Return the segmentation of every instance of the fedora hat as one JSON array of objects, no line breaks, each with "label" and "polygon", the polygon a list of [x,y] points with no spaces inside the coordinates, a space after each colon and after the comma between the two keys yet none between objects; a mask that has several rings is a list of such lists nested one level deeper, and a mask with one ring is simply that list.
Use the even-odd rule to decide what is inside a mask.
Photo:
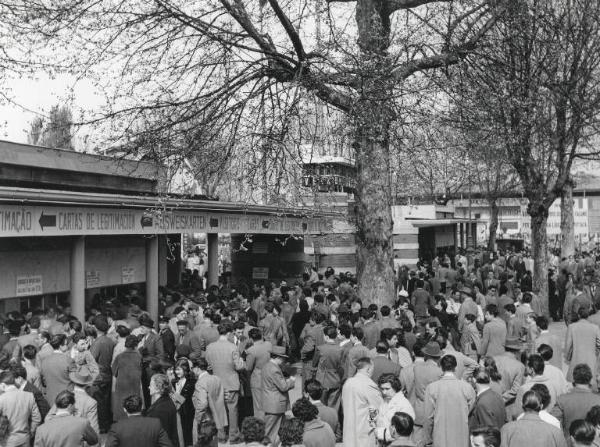
[{"label": "fedora hat", "polygon": [[149,328],[154,328],[154,322],[149,315],[144,313],[145,314],[141,314],[138,320],[140,325]]},{"label": "fedora hat", "polygon": [[285,347],[279,346],[272,346],[271,352],[271,356],[276,356],[284,358],[288,358]]},{"label": "fedora hat", "polygon": [[91,373],[87,367],[83,366],[77,370],[69,373],[69,380],[75,384],[84,386],[92,384],[94,382],[95,378]]},{"label": "fedora hat", "polygon": [[442,352],[438,343],[436,342],[430,342],[426,344],[426,346],[422,349],[422,353],[430,357],[440,357],[442,356]]},{"label": "fedora hat", "polygon": [[522,349],[522,344],[520,340],[516,337],[507,337],[504,344],[505,349],[508,350],[518,351]]}]

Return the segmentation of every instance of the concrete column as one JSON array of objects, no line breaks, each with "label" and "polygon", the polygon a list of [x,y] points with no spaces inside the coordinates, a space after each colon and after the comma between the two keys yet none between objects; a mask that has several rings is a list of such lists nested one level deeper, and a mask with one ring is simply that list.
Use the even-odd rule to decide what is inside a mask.
[{"label": "concrete column", "polygon": [[465,244],[464,223],[459,223],[460,239],[460,247],[464,249],[465,247],[466,249]]},{"label": "concrete column", "polygon": [[70,302],[72,313],[72,315],[79,319],[82,323],[85,321],[85,236],[78,236],[75,239],[71,248],[70,271]]},{"label": "concrete column", "polygon": [[167,235],[157,235],[159,247],[158,245],[159,278],[158,282],[160,286],[166,286],[168,281],[167,270],[167,257],[170,255],[168,251],[167,242]]},{"label": "concrete column", "polygon": [[207,247],[208,263],[207,268],[208,270],[207,287],[214,285],[218,285],[218,278],[219,274],[218,269],[218,233],[208,233],[207,236]]},{"label": "concrete column", "polygon": [[147,311],[156,324],[158,317],[158,311],[159,305],[158,298],[159,276],[159,238],[156,236],[146,239],[146,295]]}]

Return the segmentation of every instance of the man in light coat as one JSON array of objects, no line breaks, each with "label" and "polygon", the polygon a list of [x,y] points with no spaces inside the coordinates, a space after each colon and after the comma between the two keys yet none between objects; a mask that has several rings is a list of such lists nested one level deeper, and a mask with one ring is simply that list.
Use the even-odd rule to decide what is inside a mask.
[{"label": "man in light coat", "polygon": [[492,356],[499,355],[504,353],[504,345],[507,335],[507,328],[506,323],[502,319],[498,317],[498,307],[494,304],[487,304],[485,311],[485,318],[487,322],[484,326],[483,330],[483,334],[481,342],[481,346],[479,354],[482,356]]},{"label": "man in light coat", "polygon": [[262,369],[263,406],[265,426],[265,434],[271,441],[272,445],[279,445],[278,431],[285,414],[289,406],[289,390],[293,389],[295,385],[295,377],[285,377],[281,367],[288,357],[285,353],[285,347],[273,346],[271,353],[271,359]]},{"label": "man in light coat", "polygon": [[9,425],[6,439],[3,442],[3,447],[22,447],[30,445],[30,441],[41,422],[41,416],[32,393],[26,392],[18,389],[15,383],[15,377],[13,373],[9,371],[0,373],[0,408],[0,413],[8,418]]},{"label": "man in light coat", "polygon": [[97,431],[93,429],[89,421],[85,418],[72,414],[74,413],[75,397],[72,392],[66,390],[59,393],[55,401],[56,412],[51,421],[40,426],[36,433],[34,447],[63,447],[81,445],[83,440],[88,445],[94,445],[98,444],[98,435]]},{"label": "man in light coat", "polygon": [[370,447],[376,445],[376,435],[377,411],[382,403],[382,398],[378,387],[371,378],[374,366],[370,357],[363,357],[356,362],[356,374],[345,382],[342,391],[342,401],[344,418],[343,425],[343,447]]},{"label": "man in light coat", "polygon": [[219,433],[219,437],[224,440],[226,439],[224,432],[225,426],[227,426],[227,415],[225,403],[223,387],[220,378],[214,375],[208,374],[208,363],[205,358],[195,357],[193,358],[194,372],[197,378],[195,389],[192,399],[195,411],[195,417],[198,427],[198,432],[202,431],[202,426],[214,422]]},{"label": "man in light coat", "polygon": [[270,342],[263,340],[261,330],[257,328],[252,328],[249,332],[249,337],[254,343],[246,349],[246,369],[250,375],[250,384],[253,406],[253,412],[255,417],[262,418],[264,414],[262,407],[263,394],[262,387],[262,368],[269,362],[272,345]]},{"label": "man in light coat", "polygon": [[[569,325],[567,329],[564,352],[566,361],[569,362],[569,368],[567,374],[567,381],[573,380],[573,370],[576,365],[584,363],[588,365],[592,371],[596,372],[598,366],[597,361],[600,350],[600,328],[587,320],[589,313],[587,308],[582,307],[578,310],[579,320]],[[594,373],[592,380],[592,386],[596,391],[597,387],[596,377]]]},{"label": "man in light coat", "polygon": [[228,413],[229,431],[229,443],[241,441],[239,430],[238,421],[238,403],[240,388],[240,383],[239,376],[237,371],[245,368],[244,363],[235,344],[230,342],[229,338],[233,329],[231,323],[220,323],[217,328],[219,335],[219,339],[213,343],[209,344],[206,350],[206,358],[212,370],[214,375],[218,376],[222,381],[225,394],[225,401]]},{"label": "man in light coat", "polygon": [[445,355],[440,361],[440,366],[443,372],[442,378],[428,385],[425,394],[425,418],[423,430],[424,445],[432,444],[436,447],[446,447],[467,446],[469,442],[469,430],[468,423],[469,413],[475,401],[476,396],[475,392],[470,384],[457,378],[454,374],[457,366],[456,358],[451,355]]}]

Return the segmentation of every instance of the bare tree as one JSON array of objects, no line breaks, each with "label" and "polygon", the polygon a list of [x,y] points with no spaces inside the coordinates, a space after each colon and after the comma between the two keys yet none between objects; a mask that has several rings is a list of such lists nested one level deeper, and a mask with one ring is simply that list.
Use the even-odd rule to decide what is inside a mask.
[{"label": "bare tree", "polygon": [[587,155],[582,145],[593,131],[595,120],[600,108],[599,70],[600,62],[600,3],[590,0],[548,1],[510,1],[503,14],[499,16],[484,46],[465,65],[466,79],[464,101],[470,99],[468,106],[483,113],[479,125],[497,132],[498,141],[503,141],[508,159],[518,174],[525,196],[529,201],[527,211],[531,218],[532,248],[534,263],[534,292],[541,294],[547,311],[547,240],[546,225],[550,206],[561,194],[569,180],[573,161],[578,157]]},{"label": "bare tree", "polygon": [[73,61],[88,74],[100,62],[106,76],[117,79],[110,108],[96,118],[116,120],[116,140],[135,141],[136,121],[159,111],[165,119],[157,122],[156,131],[167,132],[171,129],[186,129],[191,121],[235,123],[235,138],[253,144],[258,161],[268,152],[279,154],[272,161],[287,157],[290,146],[280,144],[289,130],[290,116],[296,116],[297,98],[307,93],[346,114],[351,127],[357,167],[356,218],[358,249],[358,278],[361,296],[365,302],[390,303],[394,296],[394,285],[390,174],[390,126],[402,115],[411,112],[395,106],[410,79],[419,79],[423,72],[455,64],[471,51],[493,23],[492,9],[497,2],[493,0],[468,0],[462,3],[443,0],[331,0],[324,2],[301,0],[267,0],[256,2],[237,0],[206,0],[202,2],[188,2],[183,0],[127,1],[58,0],[49,6],[41,2],[37,5],[52,11],[35,16],[34,25],[52,35],[68,37],[69,48],[74,48]]},{"label": "bare tree", "polygon": [[28,143],[53,148],[74,150],[72,139],[72,130],[73,122],[71,110],[68,106],[55,105],[51,108],[47,120],[40,117],[35,117],[31,123],[28,133]]}]

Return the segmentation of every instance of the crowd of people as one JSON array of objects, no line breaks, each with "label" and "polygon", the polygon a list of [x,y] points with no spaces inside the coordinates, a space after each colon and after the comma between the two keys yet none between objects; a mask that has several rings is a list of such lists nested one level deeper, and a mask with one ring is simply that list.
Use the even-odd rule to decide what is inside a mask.
[{"label": "crowd of people", "polygon": [[[550,304],[562,310],[551,315],[568,323],[565,339],[551,333],[541,300],[532,291],[531,270],[525,253],[467,253],[441,257],[412,269],[398,268],[398,294],[380,305],[361,303],[354,276],[328,268],[322,275],[313,270],[296,283],[255,284],[251,290],[217,287],[173,287],[160,289],[160,316],[157,322],[139,308],[139,297],[134,294],[109,300],[96,300],[84,322],[71,315],[69,307],[7,313],[0,342],[0,446],[66,447],[83,445],[203,447],[225,442],[250,446],[334,447],[338,441],[346,447],[393,446],[475,447],[600,446],[600,395],[596,393],[600,342],[600,297],[596,295],[596,265],[587,258],[561,260],[557,269],[568,281],[551,289]],[[290,391],[300,387],[299,392],[290,400]]]}]

